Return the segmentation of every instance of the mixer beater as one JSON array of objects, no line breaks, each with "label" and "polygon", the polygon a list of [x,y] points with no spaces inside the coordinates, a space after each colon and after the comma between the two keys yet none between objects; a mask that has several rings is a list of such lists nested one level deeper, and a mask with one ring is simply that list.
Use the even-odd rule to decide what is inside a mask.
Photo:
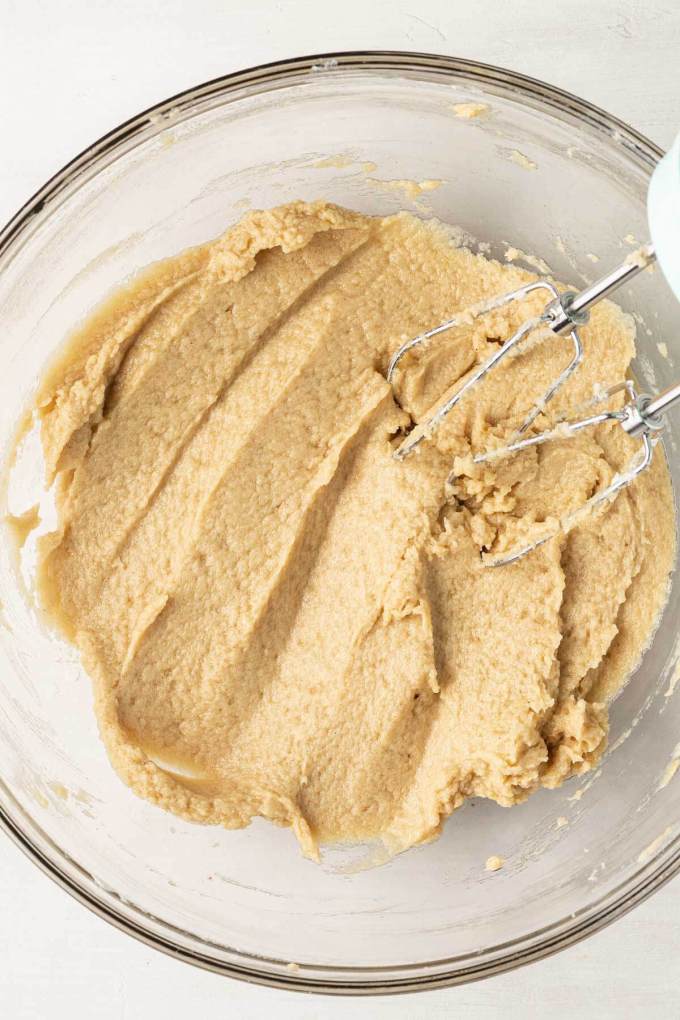
[{"label": "mixer beater", "polygon": [[637,393],[631,381],[623,381],[596,394],[589,406],[602,404],[624,390],[629,398],[620,409],[598,411],[577,419],[559,419],[554,426],[534,435],[525,435],[559,390],[577,369],[584,355],[578,328],[588,322],[590,309],[658,260],[676,295],[680,300],[680,139],[679,135],[672,149],[659,163],[651,179],[648,197],[649,220],[653,241],[628,256],[619,266],[579,292],[568,291],[561,293],[549,279],[539,279],[504,295],[495,297],[405,342],[391,358],[386,377],[393,386],[408,354],[452,329],[542,290],[548,293],[550,300],[541,314],[527,320],[453,392],[440,400],[425,419],[409,432],[393,454],[398,461],[407,458],[436,431],[461,401],[505,359],[525,352],[540,331],[570,340],[573,352],[568,364],[533,406],[508,444],[473,454],[473,463],[488,463],[553,440],[564,439],[607,422],[616,422],[631,437],[640,439],[640,449],[606,487],[596,493],[579,509],[564,515],[551,530],[533,542],[504,555],[482,554],[484,566],[500,566],[515,562],[561,532],[565,533],[596,507],[611,500],[651,463],[654,446],[664,426],[664,412],[680,400],[680,382],[655,396]]}]

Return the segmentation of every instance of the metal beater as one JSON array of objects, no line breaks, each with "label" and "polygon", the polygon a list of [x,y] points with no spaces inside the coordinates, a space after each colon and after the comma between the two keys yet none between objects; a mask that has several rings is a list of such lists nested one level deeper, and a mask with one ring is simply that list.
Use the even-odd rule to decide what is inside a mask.
[{"label": "metal beater", "polygon": [[651,179],[648,199],[649,221],[654,244],[649,243],[630,255],[618,267],[578,293],[569,291],[560,294],[552,282],[541,279],[477,306],[464,316],[454,317],[406,342],[395,352],[388,366],[387,381],[393,385],[400,364],[407,354],[440,334],[480,316],[541,290],[548,292],[550,299],[542,314],[524,322],[508,340],[474,371],[464,383],[435,407],[428,417],[408,434],[393,455],[399,460],[406,458],[431,436],[462,399],[508,356],[521,353],[531,335],[542,329],[556,336],[567,336],[573,348],[571,361],[534,405],[510,443],[495,449],[479,452],[473,456],[474,463],[483,463],[509,456],[529,447],[575,435],[583,430],[609,421],[618,423],[629,436],[642,440],[640,450],[608,486],[596,493],[579,509],[563,516],[556,527],[532,543],[500,556],[484,554],[482,558],[486,566],[500,566],[514,562],[562,532],[566,532],[599,505],[611,500],[650,464],[654,446],[664,425],[663,413],[680,399],[680,382],[658,395],[637,394],[631,381],[622,382],[596,395],[590,405],[601,404],[620,392],[627,391],[628,401],[619,410],[605,410],[574,420],[560,420],[557,425],[536,435],[521,438],[582,361],[583,349],[577,328],[587,323],[590,309],[640,273],[658,259],[666,277],[680,300],[680,139],[679,135],[674,147],[658,165]]}]

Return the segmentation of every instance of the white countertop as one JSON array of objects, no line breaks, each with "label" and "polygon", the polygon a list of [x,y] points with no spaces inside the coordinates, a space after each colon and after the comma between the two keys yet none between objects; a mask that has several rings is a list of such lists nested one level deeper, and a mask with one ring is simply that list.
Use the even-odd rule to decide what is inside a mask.
[{"label": "white countertop", "polygon": [[[288,56],[358,48],[403,49],[447,53],[512,67],[576,92],[624,119],[666,147],[680,126],[680,7],[668,0],[567,0],[553,5],[537,0],[343,0],[337,7],[326,0],[83,0],[0,0],[0,110],[3,138],[0,166],[0,221],[4,222],[46,179],[95,138],[138,111],[182,89],[233,70]],[[188,967],[143,946],[94,917],[41,874],[8,840],[0,836],[0,1007],[8,1020],[78,1017],[123,1020],[145,1016],[275,1018],[286,1020],[346,1017],[407,1018],[550,1016],[551,1020],[580,1016],[677,1018],[680,965],[680,881],[676,880],[613,927],[549,960],[479,984],[416,996],[356,1000],[303,996],[244,985]]]}]

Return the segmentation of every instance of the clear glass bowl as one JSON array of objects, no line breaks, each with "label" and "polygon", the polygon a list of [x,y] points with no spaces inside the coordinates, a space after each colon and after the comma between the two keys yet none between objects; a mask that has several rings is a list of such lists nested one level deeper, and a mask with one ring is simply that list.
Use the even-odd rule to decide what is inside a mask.
[{"label": "clear glass bowl", "polygon": [[[4,537],[1,546],[0,800],[4,827],[37,863],[81,901],[120,928],[177,957],[237,977],[285,987],[349,993],[420,989],[478,978],[544,956],[588,934],[625,912],[674,874],[680,864],[680,780],[670,778],[680,729],[680,696],[670,694],[677,671],[680,585],[675,577],[663,621],[638,671],[611,708],[611,748],[597,771],[508,811],[489,802],[470,803],[450,820],[441,839],[375,868],[365,868],[365,849],[332,848],[321,867],[302,859],[291,832],[260,822],[239,833],[187,824],[136,798],[113,773],[97,734],[88,680],[72,650],[46,631],[22,595],[16,572],[16,549]],[[0,237],[0,306],[2,310],[0,405],[2,437],[7,444],[43,365],[74,325],[123,278],[154,260],[217,235],[250,204],[263,207],[297,198],[323,197],[371,213],[388,213],[410,203],[403,193],[373,183],[385,179],[441,179],[444,183],[426,196],[429,209],[441,219],[459,225],[502,258],[507,242],[543,257],[560,278],[576,284],[594,275],[593,253],[607,266],[620,260],[627,236],[646,238],[645,188],[660,151],[629,127],[573,96],[509,71],[445,57],[392,53],[356,53],[294,60],[225,77],[164,102],[107,135],[56,175],[17,215]],[[644,275],[620,301],[640,318],[638,374],[650,387],[664,387],[677,376],[672,362],[680,354],[679,309],[659,272]],[[35,447],[28,446],[11,485],[11,510],[25,509],[40,486]],[[488,103],[488,114],[467,120],[456,115],[453,103]],[[670,430],[666,447],[677,488],[680,466],[675,433]],[[507,862],[499,872],[485,872],[485,860],[496,853]]]}]

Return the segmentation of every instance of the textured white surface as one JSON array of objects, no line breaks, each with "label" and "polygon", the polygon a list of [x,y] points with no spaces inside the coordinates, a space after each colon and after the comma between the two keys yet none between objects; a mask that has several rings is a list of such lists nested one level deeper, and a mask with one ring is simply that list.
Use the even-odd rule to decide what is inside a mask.
[{"label": "textured white surface", "polygon": [[[568,0],[553,5],[537,0],[342,0],[337,4],[321,0],[93,0],[0,0],[0,121],[4,133],[0,166],[0,220],[4,222],[41,183],[95,138],[134,113],[186,87],[239,68],[294,55],[357,48],[404,49],[448,53],[509,66],[574,91],[623,118],[666,147],[680,125],[680,7],[671,0]],[[457,1016],[511,1020],[526,1016],[624,1018],[646,1015],[663,1020],[679,1016],[680,884],[677,880],[607,931],[545,962],[480,984],[425,995],[373,1000],[343,1000],[295,995],[242,985],[187,967],[142,946],[95,918],[38,872],[7,839],[0,837],[0,996],[2,1015],[15,1020],[93,1016],[100,1020],[130,1020],[141,1016],[265,1018],[300,1020],[364,1017],[395,1020]]]}]

